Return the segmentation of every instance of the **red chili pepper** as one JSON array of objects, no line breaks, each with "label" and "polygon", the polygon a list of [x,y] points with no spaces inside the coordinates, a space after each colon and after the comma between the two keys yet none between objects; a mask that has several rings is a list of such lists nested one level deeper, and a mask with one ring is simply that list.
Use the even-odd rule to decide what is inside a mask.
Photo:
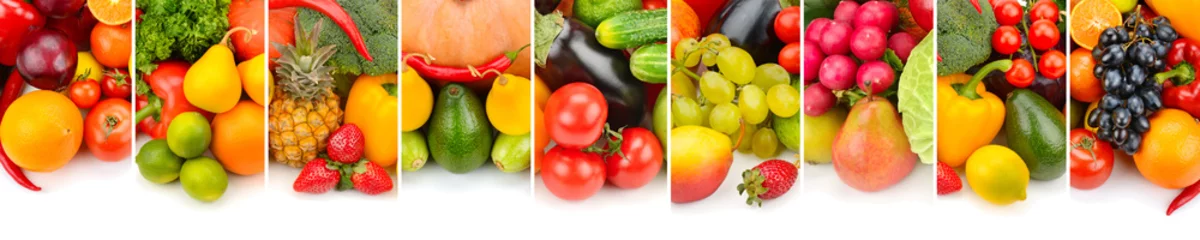
[{"label": "red chili pepper", "polygon": [[1167,210],[1166,214],[1169,216],[1176,210],[1184,205],[1190,201],[1200,193],[1200,182],[1197,182],[1186,188],[1172,201]]},{"label": "red chili pepper", "polygon": [[982,10],[980,5],[978,1],[974,0],[966,0],[970,2],[972,2],[971,3],[977,11],[978,13],[982,14]]},{"label": "red chili pepper", "polygon": [[1175,66],[1169,71],[1155,74],[1156,81],[1163,85],[1162,100],[1164,106],[1183,110],[1194,116],[1200,116],[1200,81],[1195,81],[1195,69],[1187,61]]},{"label": "red chili pepper", "polygon": [[[2,121],[2,115],[16,98],[21,95],[25,86],[24,80],[16,70],[12,70],[0,94],[0,121]],[[32,191],[39,191],[42,189],[35,185],[24,175],[23,170],[12,161],[7,155],[0,145],[0,165],[3,165],[7,173],[20,185]]]},{"label": "red chili pepper", "polygon": [[373,57],[370,56],[366,45],[356,24],[347,12],[334,0],[270,0],[268,4],[270,10],[292,7],[302,7],[318,11],[338,25],[345,33],[360,55],[369,61],[373,61]]},{"label": "red chili pepper", "polygon": [[519,53],[530,45],[526,45],[515,51],[507,52],[503,55],[499,56],[479,67],[469,66],[465,68],[432,65],[433,57],[414,53],[403,53],[403,58],[406,65],[410,67],[423,77],[454,82],[471,82],[488,78],[489,72],[498,76],[507,70],[516,59]]}]

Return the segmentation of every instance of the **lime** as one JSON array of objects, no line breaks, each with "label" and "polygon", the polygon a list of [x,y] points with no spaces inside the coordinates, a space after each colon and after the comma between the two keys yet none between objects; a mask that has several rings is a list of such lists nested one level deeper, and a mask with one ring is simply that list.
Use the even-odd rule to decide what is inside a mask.
[{"label": "lime", "polygon": [[211,202],[220,198],[225,191],[228,185],[228,177],[222,165],[214,159],[206,157],[201,157],[189,160],[184,163],[180,175],[180,180],[185,191],[188,195],[197,200],[205,202]]},{"label": "lime", "polygon": [[179,176],[181,168],[183,164],[183,159],[175,155],[169,148],[166,141],[160,139],[151,141],[142,146],[137,155],[135,160],[141,174],[148,181],[160,184],[168,183],[176,180]]},{"label": "lime", "polygon": [[1110,0],[1111,3],[1116,6],[1121,13],[1126,13],[1130,12],[1134,10],[1138,2],[1137,0]]},{"label": "lime", "polygon": [[210,125],[206,118],[202,115],[196,112],[186,112],[178,115],[173,119],[168,127],[167,134],[167,143],[170,149],[177,155],[184,158],[194,158],[200,156],[204,151],[208,149],[212,139],[212,133]]},{"label": "lime", "polygon": [[966,176],[969,186],[982,198],[994,204],[1001,205],[1007,205],[1017,201],[1023,201],[1026,197],[1026,190],[1030,177],[1030,173],[1023,160],[1013,151],[1007,147],[996,145],[988,145],[978,149],[970,155],[966,163]]}]

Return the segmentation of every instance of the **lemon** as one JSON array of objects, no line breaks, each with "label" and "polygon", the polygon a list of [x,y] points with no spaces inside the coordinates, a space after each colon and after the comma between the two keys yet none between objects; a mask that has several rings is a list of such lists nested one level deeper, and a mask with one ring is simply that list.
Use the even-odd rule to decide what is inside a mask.
[{"label": "lemon", "polygon": [[411,69],[403,72],[401,77],[402,83],[402,95],[401,131],[404,132],[412,131],[424,125],[429,118],[432,112],[434,101],[432,90],[428,83],[418,75],[415,71]]},{"label": "lemon", "polygon": [[89,52],[78,52],[76,70],[73,79],[77,80],[85,78],[94,81],[101,81],[103,78],[103,68],[93,55]]},{"label": "lemon", "polygon": [[204,202],[212,202],[218,200],[226,190],[228,186],[228,177],[222,165],[216,160],[206,157],[199,157],[199,158],[188,160],[183,163],[179,176],[182,187],[189,196],[197,200]]},{"label": "lemon", "polygon": [[1016,153],[1007,147],[996,145],[988,145],[978,149],[971,154],[966,163],[966,177],[969,185],[977,195],[989,202],[999,205],[1007,205],[1019,201],[1023,201],[1026,197],[1026,191],[1030,177],[1030,173],[1024,162]]}]

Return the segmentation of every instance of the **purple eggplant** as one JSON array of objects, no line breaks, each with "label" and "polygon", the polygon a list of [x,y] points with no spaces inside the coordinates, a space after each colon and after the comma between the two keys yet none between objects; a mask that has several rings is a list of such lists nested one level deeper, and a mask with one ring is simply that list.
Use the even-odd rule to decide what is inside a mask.
[{"label": "purple eggplant", "polygon": [[639,126],[645,114],[645,86],[630,72],[628,59],[621,50],[610,49],[600,44],[595,37],[594,29],[577,20],[568,18],[564,20],[558,13],[539,17],[537,21],[548,21],[562,27],[557,34],[546,34],[547,38],[553,35],[554,39],[538,39],[537,43],[550,42],[544,61],[538,61],[536,72],[552,90],[572,82],[584,82],[592,84],[603,94],[609,107],[607,121],[613,129],[629,126]]}]

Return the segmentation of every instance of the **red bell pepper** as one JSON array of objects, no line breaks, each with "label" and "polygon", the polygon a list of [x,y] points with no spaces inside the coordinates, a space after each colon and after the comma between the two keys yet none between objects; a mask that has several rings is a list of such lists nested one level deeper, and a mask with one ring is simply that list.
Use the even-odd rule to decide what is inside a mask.
[{"label": "red bell pepper", "polygon": [[0,46],[0,64],[11,66],[15,65],[15,59],[25,36],[33,30],[38,29],[44,26],[46,22],[46,18],[32,5],[21,0],[0,0],[0,27]]},{"label": "red bell pepper", "polygon": [[1162,97],[1163,105],[1167,107],[1176,108],[1186,111],[1194,117],[1200,117],[1200,82],[1195,81],[1195,70],[1191,64],[1184,62],[1174,66],[1172,70],[1156,74],[1154,79],[1163,85]]},{"label": "red bell pepper", "polygon": [[[139,130],[148,134],[154,139],[161,139],[166,137],[167,128],[175,116],[185,112],[198,112],[210,119],[214,115],[190,104],[184,96],[183,83],[186,72],[190,68],[190,64],[180,61],[168,61],[159,63],[155,71],[143,77],[144,82],[149,85],[151,92],[139,91],[139,98],[145,97],[146,101],[145,105],[140,104],[134,120],[139,123]],[[147,119],[154,120],[154,122],[142,124]]]},{"label": "red bell pepper", "polygon": [[318,11],[331,20],[343,30],[359,54],[363,56],[367,61],[374,61],[369,53],[365,42],[356,24],[347,12],[341,6],[336,0],[271,0],[267,3],[270,10],[292,7],[302,7]]}]

